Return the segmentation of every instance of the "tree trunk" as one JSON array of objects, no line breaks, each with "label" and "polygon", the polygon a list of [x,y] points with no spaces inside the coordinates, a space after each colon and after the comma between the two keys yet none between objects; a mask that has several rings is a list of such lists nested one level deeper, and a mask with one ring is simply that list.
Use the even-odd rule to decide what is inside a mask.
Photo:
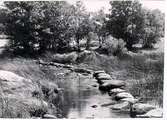
[{"label": "tree trunk", "polygon": [[99,42],[99,48],[102,48],[102,40],[100,36],[98,36]]},{"label": "tree trunk", "polygon": [[127,42],[126,47],[127,49],[131,51],[132,49],[132,45],[134,44],[128,43]]},{"label": "tree trunk", "polygon": [[90,42],[91,40],[89,36],[88,36],[86,44],[86,50],[89,50],[90,48]]},{"label": "tree trunk", "polygon": [[77,44],[77,51],[80,52],[81,51],[80,48],[80,43],[79,39],[76,40]]}]

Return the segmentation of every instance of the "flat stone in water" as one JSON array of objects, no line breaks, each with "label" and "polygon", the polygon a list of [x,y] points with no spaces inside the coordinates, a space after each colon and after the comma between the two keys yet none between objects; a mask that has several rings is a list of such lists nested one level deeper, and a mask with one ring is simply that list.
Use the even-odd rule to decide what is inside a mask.
[{"label": "flat stone in water", "polygon": [[100,71],[95,71],[94,74],[105,73],[105,71],[103,70],[98,70]]},{"label": "flat stone in water", "polygon": [[103,90],[107,91],[115,88],[119,88],[125,86],[125,82],[120,80],[111,80],[107,81],[103,81],[103,83],[104,84],[100,85],[99,89],[102,90]]},{"label": "flat stone in water", "polygon": [[98,70],[100,71],[95,71],[93,74],[94,78],[95,77],[100,73],[105,73],[105,71],[103,70]]},{"label": "flat stone in water", "polygon": [[116,100],[119,100],[125,98],[134,98],[130,93],[126,92],[121,92],[123,93],[118,93],[115,97]]},{"label": "flat stone in water", "polygon": [[117,101],[113,101],[109,103],[105,103],[100,106],[105,107],[106,107],[119,103]]},{"label": "flat stone in water", "polygon": [[129,103],[127,102],[121,102],[123,103],[119,103],[112,106],[111,109],[116,110],[124,110],[129,108]]},{"label": "flat stone in water", "polygon": [[133,105],[132,108],[132,112],[136,114],[137,115],[145,114],[146,113],[151,110],[156,108],[157,107],[147,104],[141,103],[137,103]]},{"label": "flat stone in water", "polygon": [[57,117],[53,115],[49,114],[45,114],[43,117],[43,118],[48,119],[57,119]]},{"label": "flat stone in water", "polygon": [[134,103],[133,104],[137,102],[138,100],[139,99],[131,98],[124,98],[119,101],[126,101],[130,103]]},{"label": "flat stone in water", "polygon": [[97,76],[97,80],[111,80],[111,76],[110,75],[105,73],[102,73]]},{"label": "flat stone in water", "polygon": [[111,89],[109,92],[109,96],[111,94],[115,94],[123,92],[126,92],[126,90],[118,88],[113,88],[115,89]]},{"label": "flat stone in water", "polygon": [[160,109],[155,109],[151,110],[145,114],[141,115],[137,115],[137,117],[144,118],[162,118],[163,116],[163,110],[159,108]]},{"label": "flat stone in water", "polygon": [[110,75],[106,73],[101,73],[97,74],[97,77],[104,76],[109,76],[110,78]]}]

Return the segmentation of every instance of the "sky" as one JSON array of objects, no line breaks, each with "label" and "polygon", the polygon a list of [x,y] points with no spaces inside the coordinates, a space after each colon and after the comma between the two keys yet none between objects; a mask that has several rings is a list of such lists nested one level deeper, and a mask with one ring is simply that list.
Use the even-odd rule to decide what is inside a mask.
[{"label": "sky", "polygon": [[[80,0],[83,1],[87,10],[91,12],[95,12],[102,8],[102,7],[106,8],[103,10],[106,12],[108,12],[109,8],[110,8],[109,1],[112,1],[110,0]],[[143,5],[143,6],[148,8],[151,9],[158,9],[162,11],[163,12],[165,12],[165,0],[139,0]],[[70,2],[69,3],[73,4],[78,0],[66,0]],[[1,5],[3,0],[0,0],[0,5]]]},{"label": "sky", "polygon": [[[110,0],[82,0],[84,3],[87,10],[93,12],[97,11],[101,8],[103,7],[105,8],[104,11],[107,12],[108,12],[108,11],[110,8],[109,1],[112,1]],[[142,4],[143,6],[148,8],[151,9],[158,9],[162,11],[163,12],[165,12],[165,0],[139,0]],[[76,0],[69,0],[70,3],[75,3]]]}]

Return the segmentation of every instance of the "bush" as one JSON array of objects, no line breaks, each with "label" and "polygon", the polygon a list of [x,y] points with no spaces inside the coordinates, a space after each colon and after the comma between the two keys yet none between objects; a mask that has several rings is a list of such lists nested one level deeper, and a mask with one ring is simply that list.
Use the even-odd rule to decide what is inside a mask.
[{"label": "bush", "polygon": [[106,50],[108,55],[114,55],[115,56],[125,53],[127,50],[125,46],[127,44],[121,39],[117,39],[110,36],[108,36],[105,41],[107,41],[103,44],[102,48]]}]

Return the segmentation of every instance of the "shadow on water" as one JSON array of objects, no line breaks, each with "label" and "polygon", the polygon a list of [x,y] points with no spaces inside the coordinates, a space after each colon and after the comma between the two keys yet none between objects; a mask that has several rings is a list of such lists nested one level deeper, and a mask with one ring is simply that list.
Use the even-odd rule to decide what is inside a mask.
[{"label": "shadow on water", "polygon": [[[62,88],[63,88],[62,95],[61,104],[58,105],[59,109],[60,109],[59,114],[61,114],[62,118],[122,118],[129,118],[129,114],[126,112],[124,112],[114,111],[109,108],[112,106],[102,106],[103,104],[110,103],[112,102],[111,97],[107,95],[109,94],[103,93],[102,94],[99,90],[95,79],[91,78],[90,76],[86,76],[79,74],[77,74],[77,77],[66,77],[66,79],[61,80],[61,77],[57,82],[58,86]],[[75,74],[77,73],[73,73],[71,74]]]}]

